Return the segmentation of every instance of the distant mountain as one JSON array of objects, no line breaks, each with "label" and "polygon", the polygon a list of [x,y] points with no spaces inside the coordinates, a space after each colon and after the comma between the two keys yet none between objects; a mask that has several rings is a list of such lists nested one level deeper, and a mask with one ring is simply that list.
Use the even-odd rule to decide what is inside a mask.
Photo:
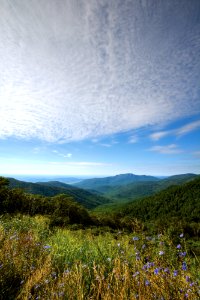
[{"label": "distant mountain", "polygon": [[196,178],[198,176],[194,174],[182,174],[180,175],[170,176],[170,177],[155,181],[138,182],[134,182],[123,186],[109,187],[106,191],[105,189],[103,193],[106,197],[110,197],[115,199],[124,200],[131,200],[143,197],[152,195],[159,191],[160,191],[170,186],[175,185],[180,185],[184,183],[186,183]]},{"label": "distant mountain", "polygon": [[126,185],[130,183],[137,182],[157,181],[160,180],[156,177],[143,175],[137,175],[129,173],[125,174],[122,174],[114,176],[100,178],[86,179],[74,185],[81,188],[92,190],[95,190],[99,192],[106,193],[110,188],[111,187],[118,186],[122,186]]},{"label": "distant mountain", "polygon": [[54,196],[60,194],[65,194],[73,197],[75,201],[76,201],[84,206],[89,209],[94,208],[99,205],[104,204],[109,202],[109,200],[104,197],[94,194],[90,192],[70,185],[55,181],[51,182],[34,183],[21,181],[17,180],[13,178],[8,178],[9,180],[9,187],[12,188],[20,188],[27,192],[27,193],[43,195],[44,196]]},{"label": "distant mountain", "polygon": [[[35,183],[39,182],[56,181],[65,182],[63,183],[71,184],[76,183],[83,180],[83,177],[82,179],[74,177],[64,176],[49,175],[51,176],[45,175],[14,175],[15,179],[22,181]],[[7,177],[11,177],[13,176],[9,176]]]}]

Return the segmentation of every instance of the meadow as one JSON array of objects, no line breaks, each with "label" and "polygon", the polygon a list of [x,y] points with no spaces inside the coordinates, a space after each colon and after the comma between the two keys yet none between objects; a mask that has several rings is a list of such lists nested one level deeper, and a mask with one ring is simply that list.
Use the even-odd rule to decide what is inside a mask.
[{"label": "meadow", "polygon": [[84,229],[51,227],[49,218],[45,216],[31,216],[19,214],[14,216],[4,214],[0,219],[0,299],[70,299],[92,299],[96,300],[101,299],[111,300],[136,299],[149,300],[153,299],[164,300],[188,299],[195,300],[200,299],[200,290],[199,281],[200,277],[199,258],[189,251],[184,233],[180,231],[178,235],[173,239],[166,233],[150,235],[139,228],[133,232],[127,232],[102,228],[91,227]]}]

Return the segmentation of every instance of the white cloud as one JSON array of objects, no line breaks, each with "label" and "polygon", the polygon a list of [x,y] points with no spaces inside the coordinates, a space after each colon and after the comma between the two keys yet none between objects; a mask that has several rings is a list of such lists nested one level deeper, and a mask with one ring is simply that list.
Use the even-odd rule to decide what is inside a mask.
[{"label": "white cloud", "polygon": [[52,152],[62,157],[67,158],[71,158],[72,157],[72,153],[68,153],[66,154],[62,153],[57,150],[52,150]]},{"label": "white cloud", "polygon": [[132,143],[133,144],[138,142],[138,137],[135,135],[131,136],[129,139],[129,143]]},{"label": "white cloud", "polygon": [[58,1],[50,0],[46,1],[36,0],[17,0],[13,1],[1,0],[0,34],[1,38],[0,55],[0,139],[13,136],[21,138],[37,138],[51,142],[61,142],[90,138],[117,133],[174,120],[178,117],[187,116],[200,112],[199,98],[200,64],[199,56],[200,46],[200,30],[197,18],[200,5],[199,0],[192,4],[187,0],[175,5],[173,0],[156,2],[152,1],[153,5],[145,6],[143,1],[113,0],[105,0],[101,1],[89,0],[83,2],[67,0]]},{"label": "white cloud", "polygon": [[169,144],[171,145],[160,146],[156,145],[158,146],[154,146],[150,148],[149,147],[149,151],[157,152],[163,154],[177,154],[183,152],[183,151],[178,148],[177,145],[173,144]]},{"label": "white cloud", "polygon": [[187,124],[177,129],[175,129],[167,131],[163,131],[152,133],[150,136],[151,139],[156,141],[161,139],[162,138],[166,136],[173,135],[174,135],[178,137],[189,133],[199,128],[200,126],[200,120],[198,120]]},{"label": "white cloud", "polygon": [[189,133],[192,131],[196,130],[196,129],[200,128],[200,120],[199,120],[192,122],[176,130],[175,133],[177,136],[181,136]]},{"label": "white cloud", "polygon": [[156,132],[151,134],[150,137],[151,139],[156,141],[168,135],[171,135],[169,134],[173,132],[171,131],[159,131],[161,132]]}]

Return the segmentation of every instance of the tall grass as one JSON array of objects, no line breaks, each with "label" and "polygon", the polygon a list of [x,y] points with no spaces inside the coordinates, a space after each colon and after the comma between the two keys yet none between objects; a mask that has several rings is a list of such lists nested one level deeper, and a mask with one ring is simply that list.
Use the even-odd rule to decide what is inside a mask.
[{"label": "tall grass", "polygon": [[93,229],[73,231],[62,229],[49,230],[49,218],[39,217],[18,216],[13,218],[0,218],[0,299],[95,299],[114,299],[118,300],[127,299],[142,299],[146,300],[157,299],[190,299],[194,300],[200,297],[199,279],[200,275],[198,260],[188,254],[185,240],[183,235],[178,236],[175,244],[167,235],[147,236],[143,233],[124,234],[119,231],[113,234],[106,232],[95,236]]}]

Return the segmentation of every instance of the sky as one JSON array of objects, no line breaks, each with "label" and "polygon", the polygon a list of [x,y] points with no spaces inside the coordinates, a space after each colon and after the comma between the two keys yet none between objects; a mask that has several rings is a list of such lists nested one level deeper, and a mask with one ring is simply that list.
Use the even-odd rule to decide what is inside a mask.
[{"label": "sky", "polygon": [[0,0],[0,175],[29,174],[105,176],[126,173],[142,174],[160,176],[188,173],[200,174],[200,0],[194,0],[75,0]]}]

